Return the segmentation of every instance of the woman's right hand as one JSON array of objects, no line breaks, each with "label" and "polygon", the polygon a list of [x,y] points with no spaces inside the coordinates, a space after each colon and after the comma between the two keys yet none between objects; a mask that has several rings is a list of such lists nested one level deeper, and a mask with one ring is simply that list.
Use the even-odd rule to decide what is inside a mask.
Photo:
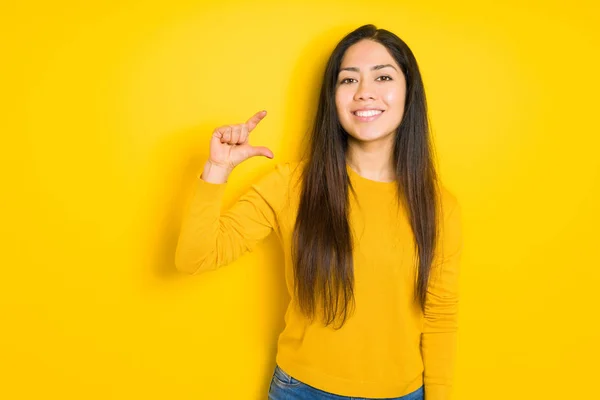
[{"label": "woman's right hand", "polygon": [[246,123],[234,125],[226,125],[218,128],[213,132],[210,143],[209,163],[218,168],[230,171],[236,166],[247,159],[254,156],[264,156],[270,158],[274,157],[272,152],[268,148],[260,146],[253,146],[249,144],[249,134],[266,115],[266,111],[260,111],[251,117]]}]

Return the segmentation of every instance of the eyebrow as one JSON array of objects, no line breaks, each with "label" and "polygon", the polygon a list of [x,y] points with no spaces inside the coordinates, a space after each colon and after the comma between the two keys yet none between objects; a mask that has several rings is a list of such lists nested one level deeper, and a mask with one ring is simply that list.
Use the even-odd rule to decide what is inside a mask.
[{"label": "eyebrow", "polygon": [[[376,65],[371,68],[371,70],[378,70],[383,68],[390,67],[394,69],[395,70],[397,70],[393,65],[389,64],[386,64],[382,65]],[[340,71],[349,71],[358,72],[361,70],[357,67],[347,67],[345,68],[341,68]]]}]

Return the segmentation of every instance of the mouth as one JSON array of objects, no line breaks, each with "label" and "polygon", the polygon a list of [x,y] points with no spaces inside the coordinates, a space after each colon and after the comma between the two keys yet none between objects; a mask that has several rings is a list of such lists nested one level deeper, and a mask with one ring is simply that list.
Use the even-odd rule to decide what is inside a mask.
[{"label": "mouth", "polygon": [[362,122],[369,122],[374,120],[378,118],[385,111],[381,110],[359,110],[351,112],[354,117],[358,120]]}]

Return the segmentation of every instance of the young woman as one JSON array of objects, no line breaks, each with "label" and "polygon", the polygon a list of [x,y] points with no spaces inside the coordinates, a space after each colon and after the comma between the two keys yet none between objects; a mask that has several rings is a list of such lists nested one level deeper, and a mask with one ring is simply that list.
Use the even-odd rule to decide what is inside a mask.
[{"label": "young woman", "polygon": [[270,149],[249,145],[249,134],[267,114],[263,110],[244,123],[216,128],[210,141],[210,155],[196,184],[192,202],[184,217],[176,253],[176,268],[193,274],[229,264],[274,230],[284,249],[286,282],[291,298],[285,317],[285,328],[279,337],[275,368],[268,399],[373,399],[378,398],[443,400],[450,397],[456,349],[459,259],[462,245],[460,211],[456,198],[437,180],[430,141],[425,94],[417,62],[408,46],[391,32],[367,24],[348,34],[335,48],[326,66],[316,118],[306,158],[297,163],[282,163],[255,184],[225,213],[219,211],[228,176],[236,166],[251,156],[274,157]]}]

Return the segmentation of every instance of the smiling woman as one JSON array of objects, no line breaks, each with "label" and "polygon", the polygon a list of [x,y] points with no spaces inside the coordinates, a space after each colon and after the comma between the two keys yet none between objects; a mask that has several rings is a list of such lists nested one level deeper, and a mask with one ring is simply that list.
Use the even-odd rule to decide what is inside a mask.
[{"label": "smiling woman", "polygon": [[306,159],[298,163],[283,163],[257,183],[228,210],[220,213],[225,185],[233,168],[252,156],[274,157],[270,149],[249,145],[250,134],[267,114],[264,110],[255,114],[246,123],[222,126],[214,131],[210,144],[210,155],[199,178],[191,205],[184,217],[176,253],[176,266],[181,270],[193,273],[214,269],[230,263],[275,230],[284,248],[286,281],[291,298],[286,315],[286,326],[279,337],[276,365],[269,392],[269,399],[343,399],[348,397],[444,400],[450,397],[455,356],[458,302],[458,268],[461,249],[461,209],[455,197],[437,180],[431,153],[425,96],[417,62],[408,46],[391,32],[367,24],[348,34],[335,48],[326,66],[316,118]]},{"label": "smiling woman", "polygon": [[395,132],[403,117],[406,92],[406,82],[401,69],[384,45],[372,40],[362,40],[348,49],[343,58],[336,90],[336,108],[343,128],[350,135],[349,140],[352,144],[350,148],[368,141],[371,148],[377,147],[388,150],[392,148]]}]

